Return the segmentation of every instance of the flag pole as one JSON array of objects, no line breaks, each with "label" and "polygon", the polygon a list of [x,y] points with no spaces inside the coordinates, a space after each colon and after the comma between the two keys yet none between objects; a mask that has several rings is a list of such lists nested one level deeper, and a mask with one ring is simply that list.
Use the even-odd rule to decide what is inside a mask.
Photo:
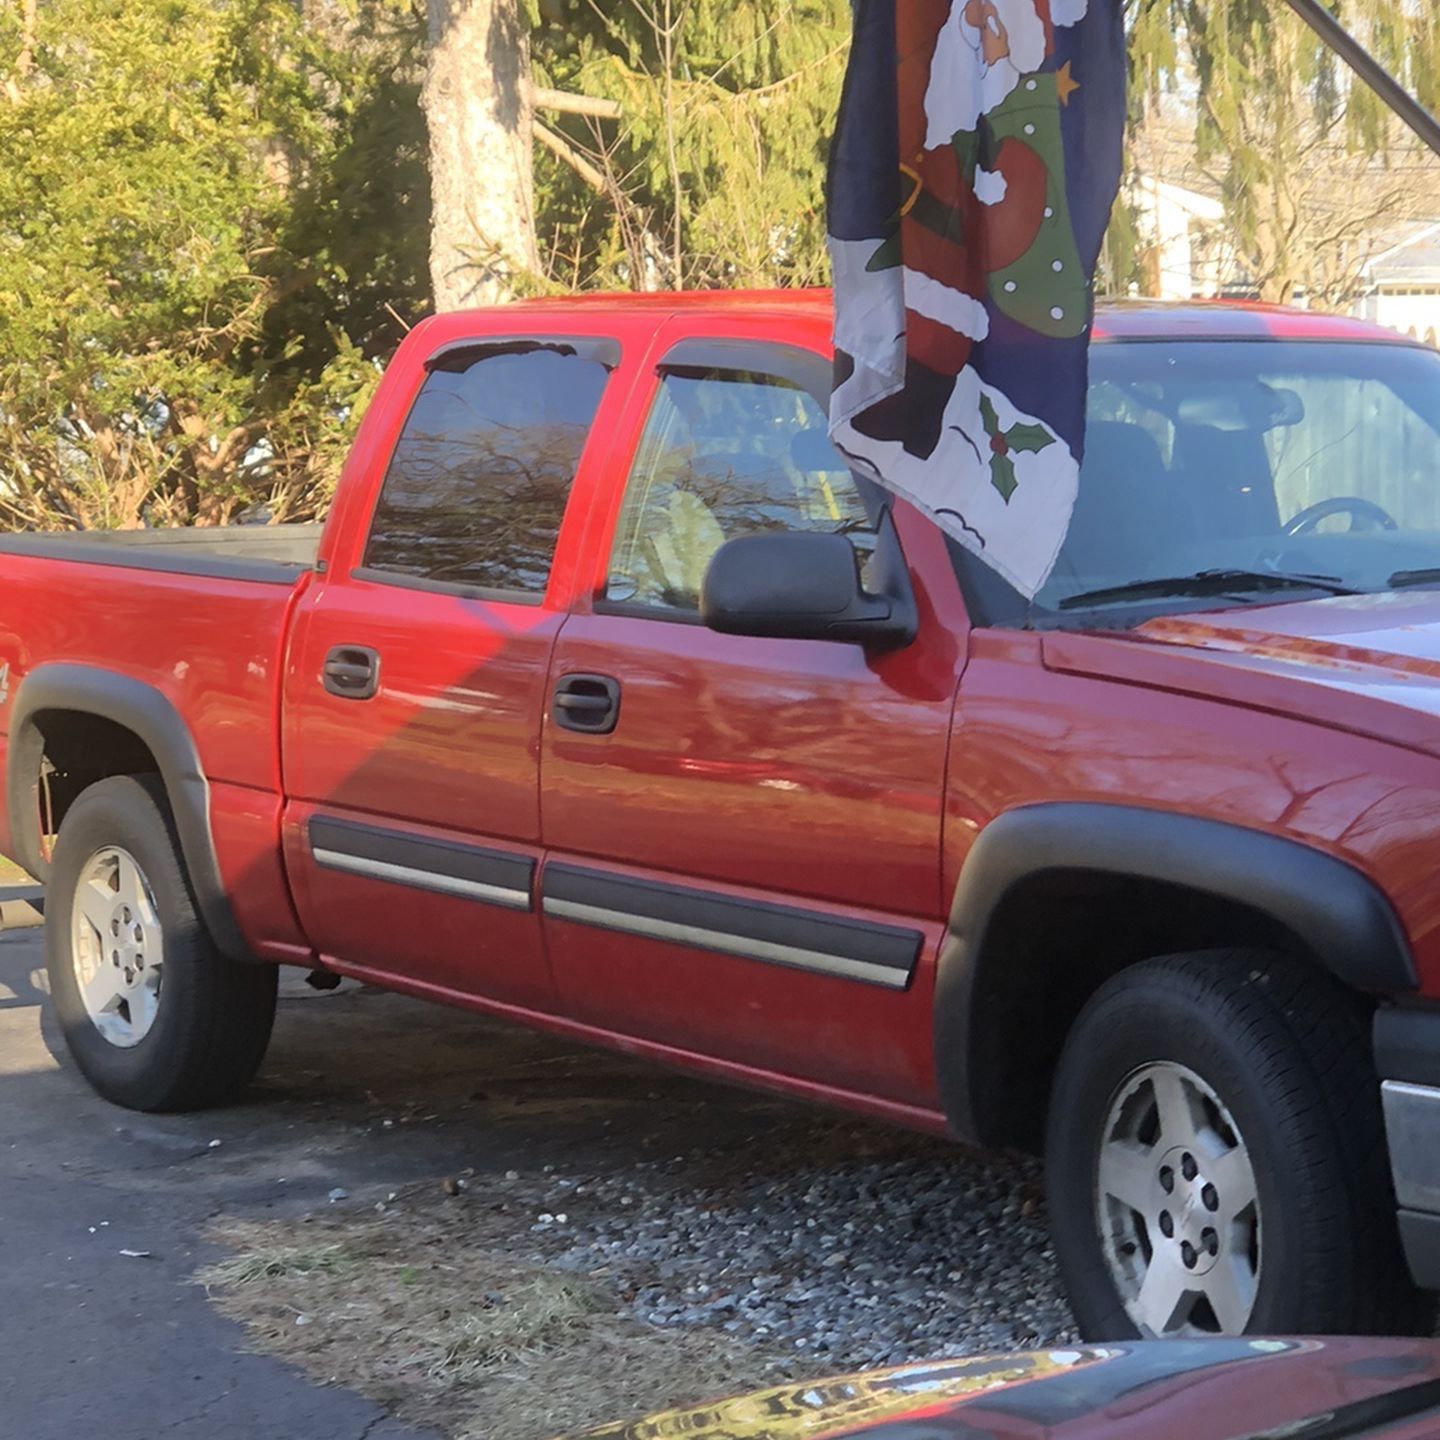
[{"label": "flag pole", "polygon": [[1287,0],[1293,10],[1399,117],[1410,129],[1440,156],[1440,121],[1403,87],[1375,57],[1317,0]]}]

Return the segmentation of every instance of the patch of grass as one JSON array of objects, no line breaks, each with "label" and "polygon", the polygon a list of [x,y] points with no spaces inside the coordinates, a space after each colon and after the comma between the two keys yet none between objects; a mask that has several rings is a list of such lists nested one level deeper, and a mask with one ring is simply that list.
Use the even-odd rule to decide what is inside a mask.
[{"label": "patch of grass", "polygon": [[416,1341],[435,1355],[426,1371],[432,1379],[474,1379],[488,1370],[565,1346],[572,1341],[583,1341],[585,1328],[614,1308],[599,1290],[574,1278],[539,1271],[511,1287],[509,1294],[480,1298],[479,1307],[466,1314],[450,1318]]},{"label": "patch of grass", "polygon": [[301,1220],[220,1222],[211,1233],[234,1254],[197,1275],[223,1313],[244,1323],[256,1347],[281,1356],[323,1381],[358,1389],[412,1422],[433,1427],[458,1440],[539,1440],[775,1382],[789,1368],[776,1352],[720,1330],[655,1328],[631,1317],[606,1279],[515,1260],[504,1248],[515,1235],[488,1207],[412,1194],[380,1215],[326,1211]]},{"label": "patch of grass", "polygon": [[17,864],[4,856],[0,856],[0,886],[23,885],[31,885],[35,883],[32,877]]},{"label": "patch of grass", "polygon": [[333,1244],[317,1249],[301,1246],[271,1248],[260,1246],[209,1267],[196,1277],[206,1287],[234,1287],[252,1285],[259,1281],[289,1276],[303,1278],[317,1272],[337,1270],[347,1262],[344,1246]]}]

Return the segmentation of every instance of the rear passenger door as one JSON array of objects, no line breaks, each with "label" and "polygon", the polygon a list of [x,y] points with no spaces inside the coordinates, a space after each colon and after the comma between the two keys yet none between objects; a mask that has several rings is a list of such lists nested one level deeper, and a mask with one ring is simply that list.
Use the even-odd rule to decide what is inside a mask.
[{"label": "rear passenger door", "polygon": [[[580,601],[557,641],[541,770],[546,862],[542,886],[546,940],[563,1002],[577,1019],[664,1045],[917,1105],[934,1101],[929,990],[938,926],[942,790],[963,627],[937,624],[936,608],[960,601],[942,541],[921,521],[953,594],[920,594],[921,635],[909,648],[886,655],[841,642],[722,636],[699,623],[699,592],[709,560],[725,540],[768,530],[816,530],[848,534],[862,560],[875,545],[878,509],[826,438],[829,362],[814,352],[758,341],[679,340],[650,379],[642,432],[599,546],[595,594]],[[566,692],[587,686],[613,695],[610,713],[565,713]]]},{"label": "rear passenger door", "polygon": [[537,339],[451,344],[432,357],[356,545],[300,602],[285,690],[284,767],[289,797],[285,844],[298,910],[311,941],[343,969],[401,979],[422,990],[479,996],[528,1008],[552,1009],[553,992],[542,954],[533,898],[539,839],[537,750],[550,656],[566,603],[553,592],[557,542],[571,489],[603,411],[619,351],[611,341]]}]

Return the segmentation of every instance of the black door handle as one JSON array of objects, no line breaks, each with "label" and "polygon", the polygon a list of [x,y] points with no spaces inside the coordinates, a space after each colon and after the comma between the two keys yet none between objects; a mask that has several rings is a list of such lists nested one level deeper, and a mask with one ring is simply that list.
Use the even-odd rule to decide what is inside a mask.
[{"label": "black door handle", "polygon": [[352,646],[338,646],[328,652],[322,670],[322,681],[326,691],[340,698],[359,700],[372,698],[378,691],[380,667],[380,658],[377,652],[366,647]]},{"label": "black door handle", "polygon": [[618,721],[620,702],[620,686],[618,681],[608,676],[589,674],[569,674],[560,678],[553,694],[552,715],[555,723],[563,728],[581,733],[601,735],[613,732]]}]

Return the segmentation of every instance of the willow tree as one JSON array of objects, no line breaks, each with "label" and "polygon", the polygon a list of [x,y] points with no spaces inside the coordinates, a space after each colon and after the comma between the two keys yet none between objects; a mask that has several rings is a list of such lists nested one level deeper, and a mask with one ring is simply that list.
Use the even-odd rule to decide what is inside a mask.
[{"label": "willow tree", "polygon": [[[1133,95],[1141,115],[1168,90],[1193,89],[1196,162],[1218,183],[1240,264],[1263,299],[1287,303],[1301,289],[1322,302],[1344,304],[1363,267],[1366,247],[1387,223],[1440,204],[1433,165],[1379,101],[1281,0],[1131,0]],[[1339,0],[1331,7],[1346,26],[1401,80],[1431,105],[1440,97],[1440,15],[1430,0]]]},{"label": "willow tree", "polygon": [[541,230],[554,276],[563,283],[692,286],[814,284],[826,279],[823,196],[828,141],[838,104],[851,23],[849,0],[796,0],[781,8],[734,0],[552,0],[534,38],[535,75],[546,87],[607,102],[606,115],[558,112],[542,116],[537,164],[543,198]]}]

